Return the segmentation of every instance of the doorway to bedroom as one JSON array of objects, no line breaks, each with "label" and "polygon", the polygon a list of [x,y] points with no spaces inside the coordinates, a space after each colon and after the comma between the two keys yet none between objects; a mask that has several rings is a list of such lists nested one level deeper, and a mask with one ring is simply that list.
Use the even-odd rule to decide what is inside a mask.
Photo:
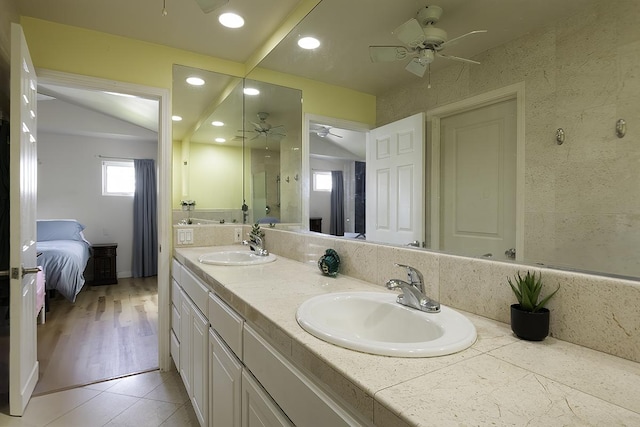
[{"label": "doorway to bedroom", "polygon": [[[151,159],[157,162],[158,140],[159,102],[126,94],[47,83],[39,83],[38,116],[38,219],[74,219],[84,226],[83,234],[94,249],[94,256],[88,260],[84,276],[86,282],[78,291],[74,302],[72,294],[51,293],[42,323],[38,325],[38,357],[41,372],[33,395],[44,394],[137,373],[158,369],[158,276],[132,278],[133,242],[133,194],[105,194],[103,184],[105,159],[132,163],[134,159]],[[114,263],[106,281],[104,265],[97,266],[98,259],[96,250],[99,246],[113,249],[109,263]]]}]

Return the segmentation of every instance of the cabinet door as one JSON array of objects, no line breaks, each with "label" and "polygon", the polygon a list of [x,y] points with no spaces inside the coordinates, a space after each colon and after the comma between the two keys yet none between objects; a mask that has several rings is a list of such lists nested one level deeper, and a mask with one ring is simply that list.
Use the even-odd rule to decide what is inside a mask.
[{"label": "cabinet door", "polygon": [[192,404],[197,417],[202,426],[208,426],[208,335],[209,325],[208,321],[198,309],[194,305],[192,315],[191,342],[192,372]]},{"label": "cabinet door", "polygon": [[209,414],[211,427],[241,427],[241,383],[242,365],[214,330],[209,328],[209,361],[210,365],[209,376]]},{"label": "cabinet door", "polygon": [[180,322],[180,345],[179,349],[180,353],[180,365],[179,370],[188,395],[191,399],[193,395],[192,384],[193,373],[192,375],[192,361],[191,352],[192,348],[191,341],[192,337],[191,330],[193,311],[191,307],[193,305],[184,291],[181,291],[180,314],[181,321]]},{"label": "cabinet door", "polygon": [[263,427],[294,426],[282,411],[262,388],[245,368],[242,373],[242,427]]}]

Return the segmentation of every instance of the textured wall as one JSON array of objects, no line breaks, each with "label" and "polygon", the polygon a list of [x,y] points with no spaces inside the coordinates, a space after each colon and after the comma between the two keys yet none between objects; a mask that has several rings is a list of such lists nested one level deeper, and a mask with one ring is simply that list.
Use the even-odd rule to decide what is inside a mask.
[{"label": "textured wall", "polygon": [[[416,113],[520,82],[525,82],[525,260],[640,277],[640,258],[637,251],[640,240],[640,144],[640,113],[640,30],[640,2],[633,0],[600,1],[581,13],[479,55],[475,59],[481,62],[480,66],[456,63],[432,75],[432,89],[427,89],[425,80],[400,87],[378,98],[377,124],[382,125]],[[621,140],[613,133],[617,118],[624,118],[628,124],[628,135]],[[555,142],[555,130],[560,127],[566,131],[566,142],[560,147]]]}]

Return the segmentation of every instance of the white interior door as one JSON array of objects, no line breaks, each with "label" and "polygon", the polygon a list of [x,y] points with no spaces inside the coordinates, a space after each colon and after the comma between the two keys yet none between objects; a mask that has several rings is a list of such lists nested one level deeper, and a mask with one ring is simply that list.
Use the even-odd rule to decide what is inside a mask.
[{"label": "white interior door", "polygon": [[39,369],[37,357],[36,314],[36,231],[37,163],[36,126],[37,79],[22,29],[18,24],[12,23],[11,34],[11,83],[10,96],[11,100],[10,139],[10,319],[10,376],[9,380],[10,406],[10,415],[21,416],[31,396],[37,382]]},{"label": "white interior door", "polygon": [[421,246],[423,241],[424,207],[423,203],[425,118],[423,112],[369,131],[367,142],[367,156],[366,193],[367,201],[366,234],[367,240],[404,245],[417,241]]},{"label": "white interior door", "polygon": [[441,204],[440,249],[468,256],[489,256],[495,259],[506,259],[505,251],[516,247],[516,154],[517,150],[516,123],[516,99],[511,99],[444,118],[440,121],[441,131]]}]

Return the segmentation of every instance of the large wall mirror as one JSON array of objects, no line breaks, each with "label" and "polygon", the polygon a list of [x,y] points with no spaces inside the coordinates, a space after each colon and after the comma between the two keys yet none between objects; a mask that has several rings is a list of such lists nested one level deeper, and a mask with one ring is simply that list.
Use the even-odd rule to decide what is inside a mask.
[{"label": "large wall mirror", "polygon": [[238,223],[299,224],[301,220],[301,195],[300,191],[302,115],[301,110],[301,91],[289,88],[174,64],[173,73],[173,108],[174,172],[173,189],[174,223]]},{"label": "large wall mirror", "polygon": [[[465,255],[551,266],[636,278],[640,277],[640,197],[640,134],[632,130],[640,125],[640,26],[640,5],[635,0],[588,0],[516,2],[510,0],[467,2],[444,0],[436,2],[443,10],[434,26],[446,30],[451,39],[475,30],[488,30],[462,38],[431,55],[413,53],[395,29],[417,15],[424,2],[370,1],[323,0],[259,66],[376,95],[376,126],[382,126],[419,112],[426,113],[424,189],[425,229],[423,240],[433,249]],[[331,126],[330,119],[317,118],[308,124],[311,157],[307,185],[312,188],[313,170],[354,170],[359,159],[350,149],[337,154],[315,152],[316,140],[323,138],[337,144],[345,144],[350,127]],[[503,224],[508,224],[513,241],[499,250],[463,243],[459,249],[445,245],[444,229],[473,241],[480,236],[490,240],[507,232]],[[498,118],[491,116],[481,125],[465,113],[505,103],[508,111]],[[305,34],[315,34],[322,42],[321,48],[312,53],[297,50],[296,39]],[[327,216],[310,206],[304,224],[320,216],[323,223],[310,226],[327,233]],[[396,46],[397,58],[385,51],[371,61],[369,46]],[[505,119],[512,121],[510,130],[484,125]],[[505,152],[499,144],[512,144]],[[345,187],[349,202],[355,199]],[[512,133],[502,141],[502,132]],[[450,222],[433,222],[436,217]],[[454,145],[443,145],[446,138]],[[349,230],[358,236],[354,225]],[[445,55],[471,60],[451,59]],[[354,224],[356,217],[346,218]]]}]

